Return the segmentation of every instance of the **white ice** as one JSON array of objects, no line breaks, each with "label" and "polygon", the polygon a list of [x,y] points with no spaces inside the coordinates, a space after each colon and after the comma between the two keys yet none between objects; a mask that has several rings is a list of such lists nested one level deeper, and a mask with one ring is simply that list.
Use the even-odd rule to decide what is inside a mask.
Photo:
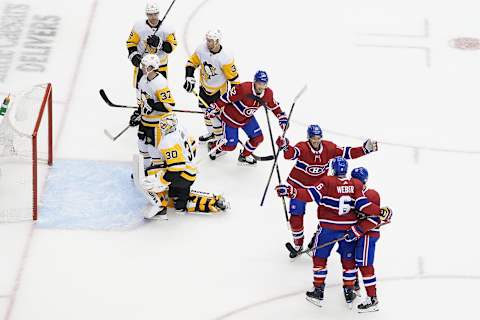
[{"label": "white ice", "polygon": [[[459,0],[266,1],[177,0],[166,21],[175,27],[179,45],[169,60],[169,83],[179,108],[196,109],[196,98],[182,90],[185,62],[210,27],[221,28],[225,43],[234,53],[242,81],[250,80],[256,70],[265,68],[278,101],[287,112],[294,96],[305,83],[309,89],[294,108],[293,121],[287,135],[293,143],[305,138],[306,124],[319,123],[326,137],[340,145],[358,146],[367,136],[381,141],[379,152],[351,162],[351,166],[364,165],[370,170],[370,186],[380,191],[383,203],[394,208],[393,223],[385,227],[377,248],[376,265],[381,312],[359,315],[345,308],[340,287],[341,271],[338,255],[333,253],[329,263],[325,307],[320,309],[305,301],[304,292],[312,286],[311,261],[305,257],[291,263],[283,246],[291,237],[286,225],[281,203],[270,188],[264,208],[258,206],[272,162],[261,163],[253,169],[236,166],[237,150],[215,162],[203,161],[196,185],[197,189],[224,193],[233,207],[227,214],[215,217],[171,215],[169,221],[155,221],[127,231],[72,230],[40,228],[31,223],[0,224],[0,313],[6,319],[367,319],[401,319],[427,316],[432,319],[474,319],[477,313],[475,294],[480,281],[478,239],[478,191],[480,151],[478,117],[479,51],[454,49],[448,43],[455,37],[479,37],[478,1]],[[1,92],[40,82],[53,82],[55,103],[55,160],[129,161],[136,148],[135,129],[113,142],[102,135],[105,128],[116,133],[127,124],[130,112],[108,108],[97,93],[103,87],[114,101],[134,105],[135,97],[125,43],[134,21],[143,18],[144,1],[85,0],[81,1],[24,1],[32,7],[30,14],[56,14],[62,19],[45,73],[30,75],[12,70],[8,83],[2,83]],[[180,114],[180,121],[197,136],[205,132],[200,116]],[[256,113],[266,138],[257,154],[269,154],[271,150],[264,110]],[[314,205],[308,205],[305,234],[308,240],[315,228]],[[292,164],[281,159],[279,165],[284,179]],[[273,120],[275,137],[281,131]],[[170,1],[160,2],[163,11]],[[443,153],[431,149],[448,149]],[[201,157],[207,153],[202,146]],[[123,183],[131,183],[128,176]]]}]

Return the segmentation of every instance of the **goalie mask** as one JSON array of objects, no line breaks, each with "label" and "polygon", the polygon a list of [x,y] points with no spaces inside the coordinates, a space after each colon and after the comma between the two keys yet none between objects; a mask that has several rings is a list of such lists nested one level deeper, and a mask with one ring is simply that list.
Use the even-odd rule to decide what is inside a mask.
[{"label": "goalie mask", "polygon": [[176,116],[174,113],[168,113],[161,118],[159,122],[159,126],[160,130],[162,132],[162,136],[167,134],[175,131],[177,127],[177,123],[178,123]]}]

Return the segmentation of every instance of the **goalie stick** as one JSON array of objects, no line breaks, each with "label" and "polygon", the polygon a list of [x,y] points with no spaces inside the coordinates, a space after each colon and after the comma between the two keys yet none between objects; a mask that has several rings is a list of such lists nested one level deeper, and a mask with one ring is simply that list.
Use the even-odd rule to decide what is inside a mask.
[{"label": "goalie stick", "polygon": [[[99,92],[100,95],[106,104],[111,107],[129,109],[137,109],[138,107],[139,106],[122,105],[113,103],[108,97],[103,89],[100,89]],[[172,109],[173,112],[186,113],[203,114],[203,112],[201,111],[192,110],[188,110]]]}]

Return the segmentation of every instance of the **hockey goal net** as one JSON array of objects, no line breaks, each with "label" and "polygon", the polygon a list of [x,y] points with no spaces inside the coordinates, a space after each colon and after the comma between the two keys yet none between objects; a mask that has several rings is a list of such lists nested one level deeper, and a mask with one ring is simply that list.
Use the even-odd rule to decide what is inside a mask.
[{"label": "hockey goal net", "polygon": [[7,100],[0,107],[0,222],[11,222],[27,220],[37,220],[39,203],[39,199],[49,166],[53,164],[52,137],[52,87],[49,83],[34,86],[16,94],[11,94]]}]

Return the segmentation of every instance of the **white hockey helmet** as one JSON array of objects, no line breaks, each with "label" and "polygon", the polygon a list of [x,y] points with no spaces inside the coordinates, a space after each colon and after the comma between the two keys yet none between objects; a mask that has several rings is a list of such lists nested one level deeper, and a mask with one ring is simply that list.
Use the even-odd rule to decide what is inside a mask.
[{"label": "white hockey helmet", "polygon": [[220,30],[218,29],[212,29],[208,31],[207,31],[206,35],[206,39],[212,40],[216,40],[221,41],[222,35]]},{"label": "white hockey helmet", "polygon": [[152,2],[147,2],[145,10],[146,14],[158,14],[159,12],[159,8],[157,4],[158,3]]},{"label": "white hockey helmet", "polygon": [[178,121],[176,115],[172,112],[171,112],[164,115],[160,118],[159,123],[160,131],[162,132],[162,136],[167,134],[175,131],[177,127]]},{"label": "white hockey helmet", "polygon": [[147,54],[142,58],[141,63],[142,69],[148,69],[146,68],[151,67],[154,69],[152,70],[157,70],[160,66],[160,60],[158,56],[154,54]]}]

